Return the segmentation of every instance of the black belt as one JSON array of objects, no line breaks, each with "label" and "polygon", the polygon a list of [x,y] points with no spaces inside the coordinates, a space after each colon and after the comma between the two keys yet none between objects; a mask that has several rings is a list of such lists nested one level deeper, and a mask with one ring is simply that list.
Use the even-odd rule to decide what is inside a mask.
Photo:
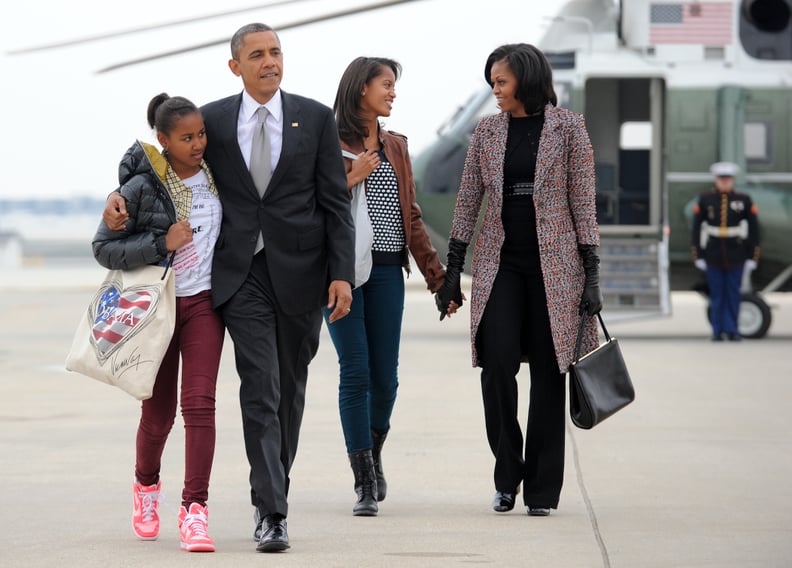
[{"label": "black belt", "polygon": [[519,182],[517,183],[506,184],[503,189],[504,196],[521,195],[532,195],[534,192],[534,182]]}]

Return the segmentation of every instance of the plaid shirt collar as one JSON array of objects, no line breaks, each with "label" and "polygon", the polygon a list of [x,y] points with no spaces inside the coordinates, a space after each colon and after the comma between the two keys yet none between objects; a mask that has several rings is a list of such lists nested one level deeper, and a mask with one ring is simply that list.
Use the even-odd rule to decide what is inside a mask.
[{"label": "plaid shirt collar", "polygon": [[[176,210],[178,221],[189,218],[192,205],[192,193],[185,185],[168,162],[164,180],[165,185],[173,201]],[[200,168],[206,173],[209,183],[209,189],[215,196],[219,195],[210,169],[205,160],[201,160]]]}]

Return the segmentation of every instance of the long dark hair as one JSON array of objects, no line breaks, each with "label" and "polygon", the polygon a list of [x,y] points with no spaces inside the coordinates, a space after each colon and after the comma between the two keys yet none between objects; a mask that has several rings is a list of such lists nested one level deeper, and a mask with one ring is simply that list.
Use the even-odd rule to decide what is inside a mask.
[{"label": "long dark hair", "polygon": [[486,61],[484,73],[486,82],[492,87],[491,70],[494,63],[505,60],[516,77],[518,86],[514,97],[524,104],[525,111],[529,114],[540,112],[548,102],[557,107],[557,97],[553,87],[552,70],[551,65],[541,50],[530,44],[521,43],[517,44],[505,44],[495,49],[489,56]]},{"label": "long dark hair", "polygon": [[359,109],[363,90],[372,80],[382,74],[384,66],[390,68],[398,81],[402,69],[400,64],[392,59],[377,57],[358,57],[351,62],[344,72],[339,83],[333,108],[335,114],[340,138],[348,144],[364,139],[368,134],[364,119],[361,115]]}]

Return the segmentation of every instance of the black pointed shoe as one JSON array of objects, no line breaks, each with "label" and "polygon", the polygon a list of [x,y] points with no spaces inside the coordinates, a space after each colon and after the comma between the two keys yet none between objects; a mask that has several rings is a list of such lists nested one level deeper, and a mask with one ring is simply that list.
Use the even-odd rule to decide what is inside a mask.
[{"label": "black pointed shoe", "polygon": [[262,528],[266,527],[263,532],[256,548],[257,552],[279,552],[290,548],[286,522],[285,518],[280,515],[268,515],[264,520]]},{"label": "black pointed shoe", "polygon": [[497,512],[506,512],[511,511],[514,507],[517,492],[509,493],[498,491],[496,491],[492,504],[493,510]]},{"label": "black pointed shoe", "polygon": [[255,525],[253,538],[257,543],[260,541],[263,530],[264,519],[260,512],[258,508],[254,508],[254,521]]}]

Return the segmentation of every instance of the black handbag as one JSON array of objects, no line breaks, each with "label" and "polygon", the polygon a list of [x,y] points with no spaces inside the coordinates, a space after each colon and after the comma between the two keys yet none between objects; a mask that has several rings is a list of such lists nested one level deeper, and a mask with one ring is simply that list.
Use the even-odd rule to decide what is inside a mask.
[{"label": "black handbag", "polygon": [[607,341],[587,354],[580,358],[580,348],[586,317],[581,317],[575,350],[575,357],[569,368],[570,402],[570,414],[572,422],[579,428],[590,429],[632,402],[635,397],[634,388],[617,340],[609,335],[600,313],[597,315]]}]

